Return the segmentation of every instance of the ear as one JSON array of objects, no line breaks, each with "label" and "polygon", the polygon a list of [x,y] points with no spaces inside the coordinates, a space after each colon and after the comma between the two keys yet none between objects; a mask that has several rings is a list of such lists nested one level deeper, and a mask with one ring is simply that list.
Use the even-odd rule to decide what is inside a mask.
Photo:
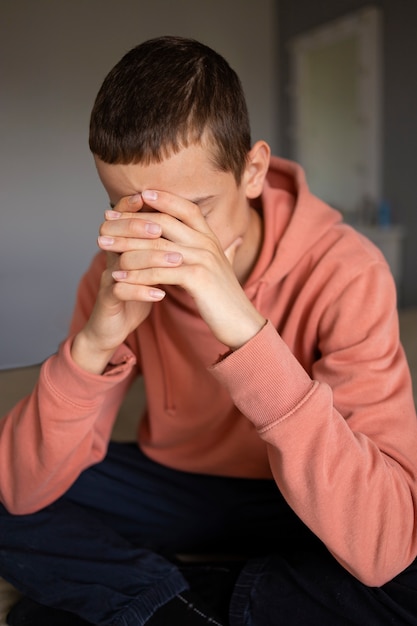
[{"label": "ear", "polygon": [[242,179],[242,184],[245,190],[245,194],[247,198],[252,199],[259,197],[262,193],[264,182],[269,166],[271,151],[269,145],[264,141],[257,141],[248,154],[248,158]]}]

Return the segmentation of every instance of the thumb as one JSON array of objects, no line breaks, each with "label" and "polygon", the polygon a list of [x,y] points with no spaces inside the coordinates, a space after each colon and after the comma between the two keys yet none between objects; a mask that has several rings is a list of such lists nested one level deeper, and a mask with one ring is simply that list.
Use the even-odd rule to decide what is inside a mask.
[{"label": "thumb", "polygon": [[114,210],[118,211],[122,213],[134,213],[140,211],[144,205],[143,200],[141,194],[138,193],[131,196],[122,197],[114,208]]},{"label": "thumb", "polygon": [[242,243],[242,237],[239,237],[233,241],[224,251],[224,253],[230,264],[233,266],[234,261],[236,253],[238,249]]}]

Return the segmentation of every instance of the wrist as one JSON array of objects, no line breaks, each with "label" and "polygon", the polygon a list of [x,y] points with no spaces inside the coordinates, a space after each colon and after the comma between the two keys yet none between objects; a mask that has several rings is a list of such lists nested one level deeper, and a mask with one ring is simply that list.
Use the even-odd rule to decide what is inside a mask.
[{"label": "wrist", "polygon": [[106,368],[114,352],[114,349],[100,350],[82,330],[74,338],[71,348],[71,356],[74,362],[81,368],[90,373],[101,375]]},{"label": "wrist", "polygon": [[233,351],[237,350],[247,343],[261,331],[267,323],[267,320],[263,316],[258,313],[257,317],[252,319],[250,323],[243,329],[241,331],[238,336],[236,336],[232,344],[229,343],[229,348]]}]

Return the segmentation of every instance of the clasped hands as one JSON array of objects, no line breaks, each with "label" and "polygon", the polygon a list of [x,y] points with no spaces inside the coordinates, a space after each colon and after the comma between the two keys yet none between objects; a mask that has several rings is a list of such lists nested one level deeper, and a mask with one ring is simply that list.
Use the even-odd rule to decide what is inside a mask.
[{"label": "clasped hands", "polygon": [[121,198],[112,210],[106,211],[105,220],[101,226],[97,245],[108,254],[107,270],[103,273],[100,289],[93,312],[83,332],[102,354],[113,352],[148,315],[153,305],[165,297],[163,285],[176,285],[186,290],[194,300],[198,311],[218,340],[233,350],[243,345],[261,329],[265,321],[246,296],[234,272],[233,263],[243,237],[238,236],[223,250],[219,240],[197,204],[164,191],[145,191],[141,194]]}]

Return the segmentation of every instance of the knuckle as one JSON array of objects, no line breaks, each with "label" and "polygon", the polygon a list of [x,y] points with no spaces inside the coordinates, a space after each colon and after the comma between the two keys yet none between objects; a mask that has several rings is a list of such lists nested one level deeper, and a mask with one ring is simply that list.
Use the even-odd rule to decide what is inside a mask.
[{"label": "knuckle", "polygon": [[133,256],[130,252],[125,252],[120,254],[119,259],[119,266],[121,270],[128,270],[133,269],[134,265],[134,261]]},{"label": "knuckle", "polygon": [[112,269],[108,268],[103,271],[100,282],[101,287],[106,287],[111,284],[112,284],[113,281],[112,276]]},{"label": "knuckle", "polygon": [[201,258],[203,262],[203,265],[208,266],[212,266],[216,258],[218,253],[217,246],[215,246],[214,242],[211,242],[209,246],[201,251]]},{"label": "knuckle", "polygon": [[188,209],[194,219],[196,217],[201,217],[201,210],[199,206],[193,202],[189,204],[191,205],[190,206],[189,209]]},{"label": "knuckle", "polygon": [[108,222],[104,222],[100,225],[99,230],[99,235],[104,235],[108,234],[107,223]]},{"label": "knuckle", "polygon": [[126,224],[127,236],[133,236],[133,237],[138,235],[139,228],[138,227],[137,220],[135,220],[130,218],[126,220]]},{"label": "knuckle", "polygon": [[149,267],[143,274],[143,278],[145,284],[150,285],[157,283],[159,280],[159,269],[156,267]]},{"label": "knuckle", "polygon": [[112,291],[114,296],[120,300],[123,300],[126,293],[126,285],[123,283],[114,283],[112,287]]},{"label": "knuckle", "polygon": [[207,273],[205,267],[199,264],[195,264],[187,267],[186,275],[184,279],[189,286],[207,284]]},{"label": "knuckle", "polygon": [[155,250],[159,252],[164,252],[168,250],[169,250],[170,246],[169,242],[163,238],[159,238],[159,239],[153,241],[152,245],[152,249]]}]

